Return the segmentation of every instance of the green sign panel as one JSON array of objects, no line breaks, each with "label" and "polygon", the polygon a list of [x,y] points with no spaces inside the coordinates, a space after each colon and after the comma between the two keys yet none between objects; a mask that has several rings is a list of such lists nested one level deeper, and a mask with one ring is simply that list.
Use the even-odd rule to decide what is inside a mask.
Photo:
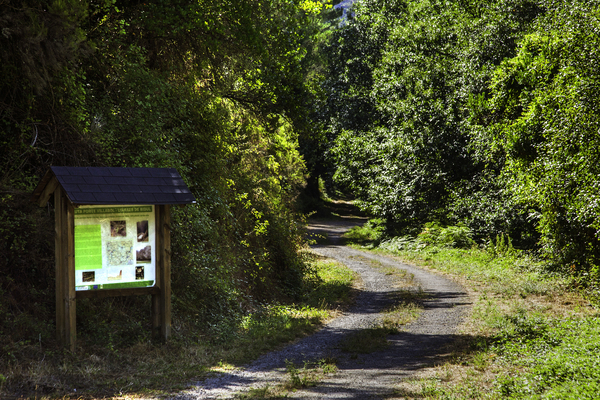
[{"label": "green sign panel", "polygon": [[102,245],[101,224],[95,225],[76,225],[74,233],[75,235],[75,260],[76,270],[93,270],[102,269]]},{"label": "green sign panel", "polygon": [[154,206],[133,206],[82,206],[75,209],[74,223],[76,290],[92,290],[122,288],[144,287],[153,286],[155,282],[155,233]]}]

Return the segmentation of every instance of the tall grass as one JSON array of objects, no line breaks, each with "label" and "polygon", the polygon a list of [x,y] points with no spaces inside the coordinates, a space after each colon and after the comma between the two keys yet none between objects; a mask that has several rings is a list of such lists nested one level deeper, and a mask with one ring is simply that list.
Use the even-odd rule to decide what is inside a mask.
[{"label": "tall grass", "polygon": [[[154,343],[143,336],[133,336],[125,341],[118,337],[102,346],[87,344],[81,339],[76,353],[61,352],[53,348],[48,348],[41,342],[25,341],[2,345],[0,349],[0,398],[19,396],[23,398],[47,399],[76,397],[89,398],[99,398],[147,396],[159,397],[187,387],[189,383],[248,362],[262,354],[292,340],[314,332],[325,321],[333,316],[351,299],[353,282],[357,277],[346,268],[331,260],[313,254],[308,261],[315,274],[303,284],[302,302],[293,303],[282,300],[261,305],[236,322],[224,321],[222,327],[214,327],[213,332],[224,329],[223,335],[203,336],[188,335],[188,328],[181,325],[181,321],[174,320],[172,341],[165,345]],[[107,330],[111,323],[106,322]]]},{"label": "tall grass", "polygon": [[468,239],[469,232],[460,227],[451,229],[435,226],[416,237],[384,238],[375,243],[364,240],[354,240],[364,248],[393,255],[406,262],[441,272],[461,282],[469,292],[473,302],[471,317],[463,326],[448,356],[439,360],[437,365],[421,370],[414,378],[406,380],[397,386],[396,398],[444,399],[597,399],[600,379],[600,314],[592,292],[578,290],[577,279],[570,276],[557,274],[541,261],[524,252],[513,248],[509,238],[502,235],[482,245],[456,245],[462,240],[452,240],[452,233]]}]

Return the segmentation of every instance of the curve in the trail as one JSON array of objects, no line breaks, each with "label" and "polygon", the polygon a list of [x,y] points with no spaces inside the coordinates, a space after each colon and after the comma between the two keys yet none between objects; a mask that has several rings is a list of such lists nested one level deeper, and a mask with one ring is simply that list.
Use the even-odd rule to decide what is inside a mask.
[{"label": "curve in the trail", "polygon": [[[289,393],[287,398],[304,399],[361,399],[380,398],[392,395],[395,385],[403,378],[410,376],[414,371],[435,361],[446,345],[455,339],[458,327],[470,305],[468,297],[460,285],[442,276],[402,263],[390,258],[340,245],[340,235],[352,224],[336,224],[329,226],[325,223],[317,227],[330,238],[331,244],[313,246],[313,250],[321,255],[335,259],[361,275],[363,286],[356,298],[355,305],[341,316],[328,323],[323,329],[281,350],[264,355],[248,366],[196,384],[194,388],[178,395],[175,399],[218,399],[233,398],[235,394],[249,389],[276,385],[287,379],[285,372],[286,359],[297,364],[324,358],[335,359],[338,371],[313,387]],[[341,339],[358,330],[374,326],[381,318],[380,312],[392,303],[392,294],[396,289],[388,276],[371,266],[373,260],[382,266],[401,269],[412,275],[414,281],[427,296],[423,301],[424,310],[416,321],[406,326],[404,332],[387,337],[390,345],[384,350],[369,354],[351,355],[340,351],[337,346]]]}]

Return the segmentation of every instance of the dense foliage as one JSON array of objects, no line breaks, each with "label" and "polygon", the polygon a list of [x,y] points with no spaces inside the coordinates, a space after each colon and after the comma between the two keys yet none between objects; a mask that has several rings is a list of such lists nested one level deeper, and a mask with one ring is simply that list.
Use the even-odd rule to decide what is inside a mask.
[{"label": "dense foliage", "polygon": [[[207,328],[237,318],[241,312],[271,298],[294,297],[307,272],[298,250],[302,240],[293,200],[305,181],[306,167],[298,149],[298,136],[309,130],[306,118],[313,93],[307,56],[313,52],[309,38],[319,30],[317,16],[325,5],[315,1],[237,0],[227,2],[166,0],[144,1],[131,0],[57,1],[0,0],[0,298],[0,336],[10,339],[51,340],[54,302],[54,247],[52,206],[42,209],[29,202],[30,193],[50,166],[176,167],[198,200],[196,205],[173,209],[173,287],[175,324],[197,324],[197,334],[210,334]],[[146,299],[126,299],[103,302],[80,302],[78,312],[81,337],[109,334],[126,341],[126,335],[117,333],[120,320],[124,325],[146,324]],[[101,320],[116,302],[129,311],[112,315],[112,326]],[[147,330],[133,329],[140,336]]]},{"label": "dense foliage", "polygon": [[506,155],[506,172],[512,179],[510,186],[519,202],[535,204],[539,211],[539,227],[544,248],[560,263],[571,265],[574,270],[596,270],[600,262],[600,210],[598,202],[600,183],[598,178],[600,111],[598,101],[600,93],[600,74],[594,66],[598,61],[600,38],[600,4],[596,2],[581,2],[565,4],[549,2],[546,13],[523,38],[514,57],[504,60],[493,76],[488,109],[492,117],[486,131],[490,142]]},{"label": "dense foliage", "polygon": [[334,165],[337,184],[350,190],[367,210],[386,221],[388,234],[417,234],[428,221],[445,225],[466,224],[479,242],[508,234],[516,247],[541,249],[557,266],[570,266],[573,271],[596,273],[600,260],[598,188],[599,81],[597,67],[600,33],[598,1],[504,0],[500,1],[406,0],[380,1],[357,1],[349,19],[333,34],[329,46],[329,62],[325,86],[329,94],[322,120],[332,143],[328,150]]},{"label": "dense foliage", "polygon": [[[0,318],[27,336],[52,330],[20,315],[37,315],[52,321],[53,255],[52,208],[39,209],[27,200],[48,165],[177,167],[199,201],[195,206],[174,210],[173,251],[175,312],[200,327],[214,326],[273,296],[294,296],[307,272],[297,252],[302,240],[293,201],[308,177],[308,190],[316,191],[319,176],[356,196],[363,208],[378,218],[378,236],[417,234],[427,227],[459,226],[478,243],[507,236],[516,247],[542,250],[556,265],[588,276],[600,276],[600,206],[598,202],[598,134],[600,126],[598,63],[600,2],[593,0],[388,0],[359,0],[341,20],[334,11],[323,20],[323,3],[317,1],[247,0],[216,2],[172,0],[139,1],[135,0],[55,1],[0,0],[0,296]],[[83,302],[81,313],[98,316],[92,303]]]}]

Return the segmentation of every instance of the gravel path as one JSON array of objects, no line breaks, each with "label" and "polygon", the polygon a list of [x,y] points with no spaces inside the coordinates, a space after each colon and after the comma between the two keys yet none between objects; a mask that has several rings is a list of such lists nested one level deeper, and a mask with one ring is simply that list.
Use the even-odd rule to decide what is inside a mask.
[{"label": "gravel path", "polygon": [[[444,277],[401,263],[394,259],[357,250],[341,245],[340,235],[352,226],[357,224],[356,220],[334,222],[326,221],[312,223],[309,227],[312,233],[327,234],[329,244],[313,246],[314,251],[326,257],[334,258],[360,274],[363,285],[352,308],[330,322],[320,331],[285,348],[265,355],[246,367],[198,383],[191,389],[178,395],[176,400],[207,399],[227,399],[252,388],[272,387],[288,379],[285,368],[285,361],[290,360],[301,366],[306,361],[312,361],[324,358],[334,358],[338,369],[337,373],[329,375],[315,386],[287,394],[290,399],[379,399],[392,396],[394,387],[400,380],[409,376],[418,369],[433,363],[453,339],[458,327],[470,306],[468,296],[458,284]],[[388,276],[371,266],[373,262],[381,266],[401,269],[413,275],[413,282],[428,296],[423,302],[424,310],[416,321],[406,326],[402,333],[388,336],[389,346],[384,350],[368,354],[351,355],[336,348],[341,339],[352,332],[374,326],[381,319],[380,311],[391,304],[390,295],[397,290]]]}]

